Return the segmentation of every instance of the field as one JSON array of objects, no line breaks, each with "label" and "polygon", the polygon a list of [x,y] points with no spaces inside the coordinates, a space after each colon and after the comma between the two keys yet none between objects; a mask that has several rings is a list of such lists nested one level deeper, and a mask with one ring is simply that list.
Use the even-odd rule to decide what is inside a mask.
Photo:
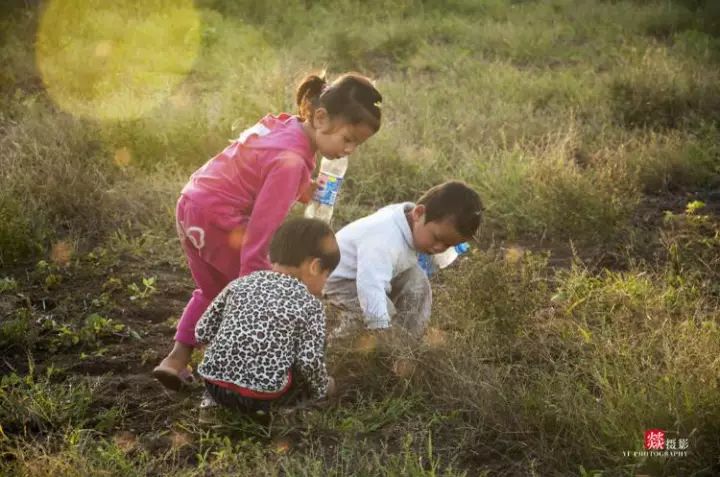
[{"label": "field", "polygon": [[[720,468],[720,3],[714,0],[281,0],[8,1],[0,9],[0,476],[510,476],[719,475]],[[276,416],[268,428],[242,417],[221,414],[208,422],[199,420],[200,387],[177,395],[165,392],[149,373],[170,348],[175,324],[194,286],[174,231],[174,203],[189,174],[267,112],[294,111],[293,88],[305,73],[326,69],[330,78],[352,69],[373,77],[384,98],[382,129],[352,156],[333,224],[334,229],[392,202],[413,200],[432,185],[453,177],[465,180],[480,192],[487,210],[481,236],[468,255],[434,277],[433,325],[421,344],[362,336],[329,346],[329,368],[339,381],[341,396],[324,409],[307,408]],[[645,454],[645,431],[665,430],[665,455]]]}]

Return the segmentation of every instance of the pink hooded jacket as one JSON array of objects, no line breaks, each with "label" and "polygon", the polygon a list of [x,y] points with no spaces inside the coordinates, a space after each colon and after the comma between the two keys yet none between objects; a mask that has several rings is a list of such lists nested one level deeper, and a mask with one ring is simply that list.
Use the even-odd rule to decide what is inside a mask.
[{"label": "pink hooded jacket", "polygon": [[[284,113],[277,116],[267,115],[219,154],[210,160],[192,175],[182,192],[194,205],[205,211],[209,222],[226,231],[242,230],[244,235],[240,252],[240,276],[259,270],[269,269],[268,249],[271,237],[286,217],[292,205],[310,184],[311,175],[315,167],[315,152],[299,118]],[[218,244],[223,253],[227,253],[227,244]]]}]

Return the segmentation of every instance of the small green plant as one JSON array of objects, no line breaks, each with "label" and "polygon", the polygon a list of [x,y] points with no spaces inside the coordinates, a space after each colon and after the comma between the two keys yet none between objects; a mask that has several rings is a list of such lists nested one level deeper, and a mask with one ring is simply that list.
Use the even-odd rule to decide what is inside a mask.
[{"label": "small green plant", "polygon": [[109,292],[116,291],[122,289],[123,283],[121,279],[117,277],[110,277],[102,284],[102,289]]},{"label": "small green plant", "polygon": [[71,324],[63,323],[59,323],[53,318],[47,318],[41,321],[41,329],[45,336],[42,342],[50,351],[54,352],[78,346],[89,348],[98,346],[102,339],[116,335],[118,335],[127,330],[126,325],[116,322],[109,318],[104,317],[94,312],[86,318],[83,325],[79,328]]},{"label": "small green plant", "polygon": [[151,347],[144,350],[141,355],[140,362],[144,367],[147,363],[151,363],[159,360],[161,357],[159,352]]},{"label": "small green plant", "polygon": [[62,276],[58,274],[54,273],[50,273],[45,279],[45,288],[49,290],[57,288],[62,282]]},{"label": "small green plant", "polygon": [[108,292],[101,292],[97,297],[92,299],[91,303],[93,307],[100,309],[104,309],[109,307],[112,303],[112,298]]},{"label": "small green plant", "polygon": [[131,293],[130,298],[131,301],[138,301],[142,304],[146,304],[147,300],[158,291],[155,286],[156,281],[156,277],[150,277],[148,278],[142,278],[142,287],[135,283],[128,284],[128,289]]},{"label": "small green plant", "polygon": [[40,273],[46,273],[52,270],[52,264],[45,260],[41,260],[37,262],[35,266],[35,270]]},{"label": "small green plant", "polygon": [[697,200],[688,203],[686,207],[686,214],[689,215],[696,215],[696,213],[705,207],[705,203],[701,201]]},{"label": "small green plant", "polygon": [[49,318],[42,321],[41,329],[44,334],[49,334],[48,338],[43,340],[43,345],[47,347],[49,351],[54,352],[72,347],[79,344],[81,339],[79,333],[68,325],[57,323],[53,318]]},{"label": "small green plant", "polygon": [[17,283],[15,279],[11,277],[4,277],[0,279],[0,293],[10,292],[17,289]]},{"label": "small green plant", "polygon": [[53,290],[59,287],[63,280],[60,268],[57,264],[45,260],[41,260],[36,263],[33,275],[38,282],[42,283],[42,284],[46,290]]},{"label": "small green plant", "polygon": [[97,339],[113,335],[123,331],[127,328],[124,324],[115,322],[113,320],[94,313],[87,317],[84,325],[81,331],[89,337],[87,341],[95,342]]}]

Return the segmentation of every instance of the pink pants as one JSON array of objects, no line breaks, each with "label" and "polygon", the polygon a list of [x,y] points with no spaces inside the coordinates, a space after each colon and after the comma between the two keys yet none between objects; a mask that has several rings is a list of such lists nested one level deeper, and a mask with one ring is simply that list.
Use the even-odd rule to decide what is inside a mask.
[{"label": "pink pants", "polygon": [[240,250],[242,233],[245,225],[241,222],[231,222],[226,218],[214,217],[182,195],[177,204],[176,217],[177,229],[183,250],[186,256],[191,273],[197,287],[185,308],[177,326],[175,341],[195,347],[195,326],[211,302],[224,288],[228,283],[239,276],[240,268]]}]

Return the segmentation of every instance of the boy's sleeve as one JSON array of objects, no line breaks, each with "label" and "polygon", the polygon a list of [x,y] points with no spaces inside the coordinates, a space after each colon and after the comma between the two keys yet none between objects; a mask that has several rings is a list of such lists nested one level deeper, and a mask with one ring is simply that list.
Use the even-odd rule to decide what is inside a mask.
[{"label": "boy's sleeve", "polygon": [[205,311],[196,325],[195,330],[195,337],[198,344],[208,344],[213,340],[218,331],[223,319],[223,314],[227,301],[231,295],[232,281],[211,303]]},{"label": "boy's sleeve", "polygon": [[289,152],[283,152],[273,164],[267,174],[255,201],[245,233],[245,238],[242,246],[240,276],[246,275],[255,271],[271,269],[268,257],[268,251],[270,240],[277,229],[283,222],[296,199],[304,178],[307,174],[305,162],[299,155]]},{"label": "boy's sleeve", "polygon": [[307,382],[313,396],[318,399],[323,397],[327,394],[328,378],[325,361],[325,313],[321,303],[317,300],[309,307],[304,327],[300,331],[297,361],[297,365],[304,378]]},{"label": "boy's sleeve", "polygon": [[390,318],[387,306],[387,296],[392,278],[393,268],[392,256],[382,244],[369,241],[357,248],[357,272],[356,279],[358,299],[364,315],[368,329],[380,329],[390,327]]}]

